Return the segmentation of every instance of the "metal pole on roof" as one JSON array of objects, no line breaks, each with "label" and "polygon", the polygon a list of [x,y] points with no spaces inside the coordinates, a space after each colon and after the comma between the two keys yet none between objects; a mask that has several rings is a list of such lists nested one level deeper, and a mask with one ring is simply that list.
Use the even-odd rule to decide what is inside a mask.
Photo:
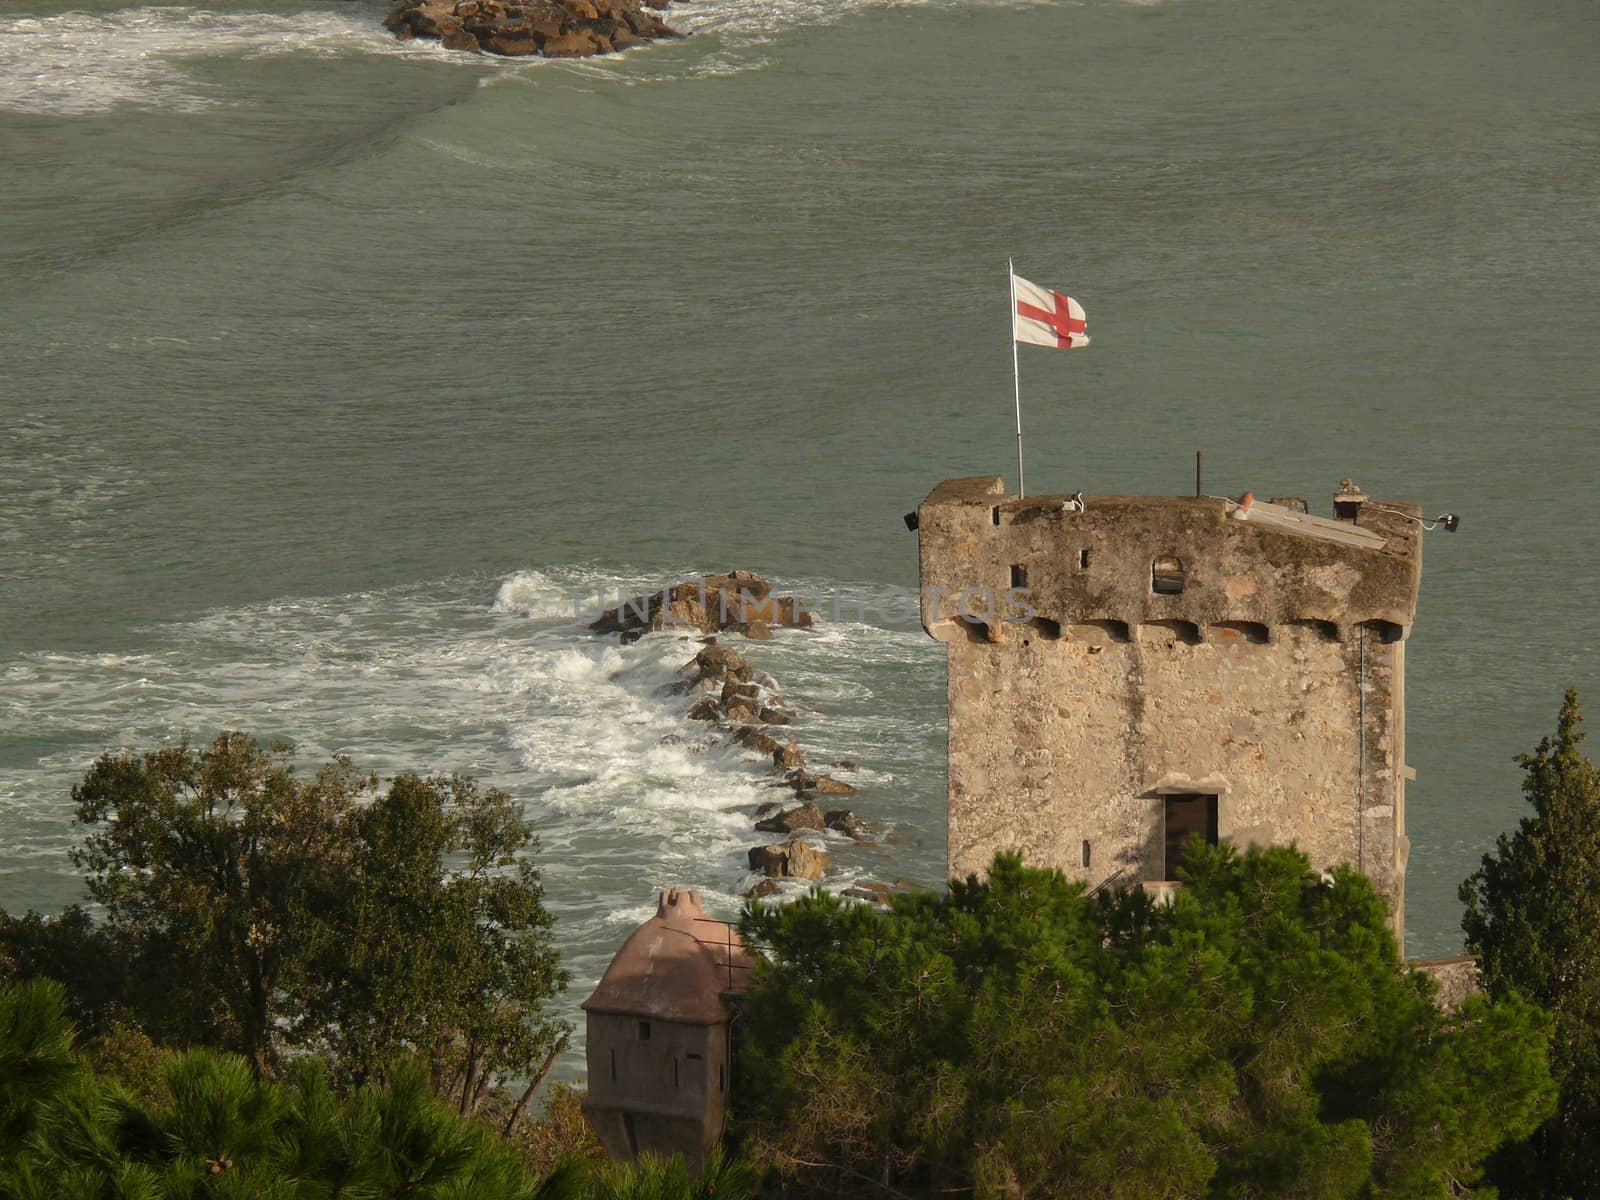
[{"label": "metal pole on roof", "polygon": [[1013,261],[1008,258],[1008,273],[1010,292],[1011,343],[1013,352],[1016,429],[1019,480],[1018,497],[1025,497],[1025,482],[1023,470],[1023,448],[1020,409],[1020,375],[1018,361],[1016,330],[1017,305],[1016,296],[1016,280]]}]

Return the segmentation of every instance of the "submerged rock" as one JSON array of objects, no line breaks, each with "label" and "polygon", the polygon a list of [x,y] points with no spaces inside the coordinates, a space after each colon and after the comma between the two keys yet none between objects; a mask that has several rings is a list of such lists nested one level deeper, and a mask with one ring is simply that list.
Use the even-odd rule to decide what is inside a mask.
[{"label": "submerged rock", "polygon": [[667,0],[533,0],[524,4],[499,0],[403,0],[383,22],[398,38],[429,37],[438,39],[445,48],[507,56],[582,57],[619,51],[656,39],[682,36],[646,8],[665,8]]},{"label": "submerged rock", "polygon": [[847,835],[857,840],[865,840],[870,832],[865,822],[853,810],[829,810],[824,817],[825,828]]},{"label": "submerged rock", "polygon": [[828,774],[822,774],[813,780],[811,786],[817,793],[825,795],[853,796],[859,794],[859,789],[851,785],[839,780]]},{"label": "submerged rock", "polygon": [[865,901],[887,907],[890,903],[891,890],[888,885],[870,881],[862,881],[841,891],[842,896]]}]

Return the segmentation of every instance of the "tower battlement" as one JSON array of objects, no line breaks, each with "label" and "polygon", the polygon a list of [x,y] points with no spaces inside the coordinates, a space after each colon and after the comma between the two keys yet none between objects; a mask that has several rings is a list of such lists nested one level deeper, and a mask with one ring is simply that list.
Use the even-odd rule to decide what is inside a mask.
[{"label": "tower battlement", "polygon": [[1243,845],[1296,842],[1318,868],[1349,861],[1371,877],[1402,931],[1407,841],[1404,834],[1404,644],[1415,614],[1420,575],[1420,511],[1414,504],[1368,499],[1348,484],[1335,499],[1334,518],[1312,516],[1300,500],[1242,503],[1209,497],[1007,496],[999,476],[947,480],[918,508],[923,626],[948,648],[950,873],[982,873],[997,851],[1011,850],[1091,884],[1170,888],[1188,836]]}]

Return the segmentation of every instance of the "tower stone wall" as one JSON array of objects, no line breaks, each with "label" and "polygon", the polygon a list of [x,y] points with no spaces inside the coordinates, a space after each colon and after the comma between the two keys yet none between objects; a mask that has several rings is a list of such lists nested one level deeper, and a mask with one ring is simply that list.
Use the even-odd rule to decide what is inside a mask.
[{"label": "tower stone wall", "polygon": [[948,647],[948,867],[952,876],[981,875],[997,851],[1018,851],[1033,865],[1053,866],[1091,885],[1141,886],[1159,893],[1172,887],[1186,834],[1237,845],[1295,842],[1318,869],[1349,862],[1367,874],[1390,906],[1397,934],[1403,933],[1405,872],[1404,651],[1420,580],[1420,512],[1413,504],[1369,499],[1350,489],[1336,498],[1334,519],[1311,516],[1300,501],[1240,504],[1211,497],[1007,496],[998,476],[941,483],[918,509],[923,626]]}]

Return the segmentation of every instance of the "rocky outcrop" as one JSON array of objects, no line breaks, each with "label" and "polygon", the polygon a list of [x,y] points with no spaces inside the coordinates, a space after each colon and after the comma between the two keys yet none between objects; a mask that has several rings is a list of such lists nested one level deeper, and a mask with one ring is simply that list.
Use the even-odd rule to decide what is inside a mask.
[{"label": "rocky outcrop", "polygon": [[404,0],[386,18],[385,25],[401,40],[419,36],[439,39],[444,48],[509,56],[582,57],[624,50],[655,39],[681,36],[649,9],[665,9],[667,0],[535,0],[529,3],[509,3],[498,0]]},{"label": "rocky outcrop", "polygon": [[755,827],[757,831],[792,834],[804,830],[822,831],[825,827],[824,816],[818,805],[807,803],[757,821]]},{"label": "rocky outcrop", "polygon": [[682,678],[670,690],[680,693],[702,693],[686,714],[693,720],[717,721],[736,726],[735,738],[752,747],[773,754],[775,763],[783,757],[783,745],[754,728],[763,725],[784,725],[792,723],[794,714],[785,704],[771,677],[754,671],[737,650],[721,645],[712,640],[681,669]]},{"label": "rocky outcrop", "polygon": [[821,878],[831,860],[825,852],[811,846],[799,838],[793,838],[785,843],[756,847],[748,852],[749,868],[771,878],[784,877],[815,881]]},{"label": "rocky outcrop", "polygon": [[814,618],[793,596],[774,596],[770,583],[754,572],[737,570],[723,575],[714,575],[682,582],[655,593],[634,597],[605,612],[588,627],[596,634],[620,634],[625,642],[661,629],[695,630],[708,634],[730,631],[742,633],[753,639],[770,638],[773,627],[811,628]]},{"label": "rocky outcrop", "polygon": [[801,794],[849,796],[858,794],[858,789],[828,774],[813,776],[801,766],[790,771],[785,780],[785,784]]}]

